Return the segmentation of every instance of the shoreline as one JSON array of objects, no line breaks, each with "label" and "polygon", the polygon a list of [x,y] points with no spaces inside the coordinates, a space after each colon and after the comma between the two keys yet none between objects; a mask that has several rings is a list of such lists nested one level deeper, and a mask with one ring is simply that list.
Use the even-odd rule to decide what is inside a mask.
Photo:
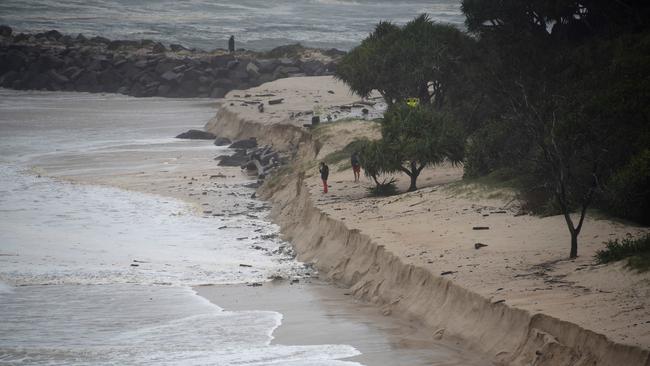
[{"label": "shoreline", "polygon": [[[520,308],[468,289],[453,279],[448,279],[400,254],[393,254],[385,245],[376,243],[377,239],[348,226],[347,221],[325,204],[311,196],[318,182],[310,174],[313,167],[307,162],[322,156],[323,143],[286,119],[258,121],[247,110],[236,106],[223,104],[217,116],[205,126],[207,130],[219,136],[232,138],[255,137],[278,148],[292,148],[296,157],[297,171],[260,187],[261,196],[273,203],[272,218],[281,226],[283,235],[296,249],[300,260],[313,263],[323,274],[338,284],[350,288],[355,297],[378,306],[386,313],[422,321],[429,331],[444,338],[461,339],[469,348],[486,354],[498,364],[517,365],[534,362],[538,365],[580,365],[584,364],[607,365],[650,365],[650,352],[645,347],[615,342],[598,333],[542,312]],[[248,91],[253,93],[264,87],[273,88],[274,82]],[[280,116],[293,106],[276,111]],[[282,142],[285,135],[291,136],[290,143]],[[232,97],[233,91],[226,98]]]},{"label": "shoreline", "polygon": [[[123,190],[177,200],[194,208],[197,216],[209,217],[215,214],[241,216],[241,220],[250,220],[250,214],[266,221],[269,210],[268,202],[248,199],[255,190],[243,187],[254,178],[248,176],[238,168],[219,167],[212,158],[225,150],[212,146],[212,141],[181,141],[158,144],[150,148],[117,152],[113,149],[84,152],[73,152],[40,159],[30,164],[39,173],[54,179],[82,185],[112,187]],[[434,342],[426,331],[416,337],[411,324],[384,317],[374,307],[356,303],[345,291],[309,278],[301,278],[299,284],[283,288],[269,281],[260,286],[230,285],[227,292],[233,294],[249,290],[266,292],[265,299],[259,310],[285,311],[298,319],[307,319],[307,325],[296,320],[291,327],[279,327],[277,341],[287,345],[302,344],[305,339],[304,334],[314,330],[316,326],[311,323],[310,317],[318,317],[324,328],[331,322],[338,324],[319,336],[311,339],[315,342],[326,339],[333,344],[340,344],[345,338],[365,353],[361,357],[353,359],[379,365],[387,365],[404,363],[425,365],[436,359],[446,364],[483,365],[482,360],[476,360],[473,354],[466,355],[456,349],[456,345]],[[325,299],[332,308],[326,313],[296,308],[295,298],[300,299],[305,307],[321,308]],[[229,193],[234,193],[238,198],[239,208],[233,206]],[[244,310],[245,306],[231,305],[230,310]],[[217,186],[231,186],[227,191],[219,192]],[[353,318],[352,325],[345,325],[348,316]],[[290,275],[302,276],[304,272],[298,271]],[[324,295],[316,296],[317,286]],[[247,295],[251,302],[259,298]],[[251,228],[251,237],[258,235]],[[213,301],[220,308],[225,304]],[[394,341],[385,340],[394,336]],[[390,343],[390,352],[385,349]],[[202,285],[192,288],[203,289]]]},{"label": "shoreline", "polygon": [[424,330],[415,323],[392,317],[385,317],[372,305],[355,300],[348,291],[337,287],[328,282],[311,278],[295,283],[286,280],[269,282],[261,286],[229,285],[218,285],[198,286],[193,288],[198,295],[226,310],[245,311],[275,311],[282,314],[282,323],[273,331],[271,344],[304,346],[320,344],[343,344],[350,345],[359,351],[360,355],[340,360],[375,366],[390,366],[398,364],[421,365],[441,364],[450,366],[487,365],[491,364],[476,355],[465,352],[453,343],[436,341]]}]

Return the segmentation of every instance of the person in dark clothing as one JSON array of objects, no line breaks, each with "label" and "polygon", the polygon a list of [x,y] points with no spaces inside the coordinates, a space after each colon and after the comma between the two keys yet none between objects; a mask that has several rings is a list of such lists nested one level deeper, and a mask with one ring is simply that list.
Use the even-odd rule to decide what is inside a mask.
[{"label": "person in dark clothing", "polygon": [[351,157],[351,165],[353,169],[354,177],[354,182],[359,182],[360,178],[360,169],[361,171],[359,156],[357,152],[354,152]]},{"label": "person in dark clothing", "polygon": [[328,187],[327,182],[329,174],[329,168],[324,162],[320,162],[319,170],[323,184],[323,193],[328,193]]},{"label": "person in dark clothing", "polygon": [[235,40],[234,35],[231,35],[228,42],[228,49],[230,53],[236,52],[235,51]]}]

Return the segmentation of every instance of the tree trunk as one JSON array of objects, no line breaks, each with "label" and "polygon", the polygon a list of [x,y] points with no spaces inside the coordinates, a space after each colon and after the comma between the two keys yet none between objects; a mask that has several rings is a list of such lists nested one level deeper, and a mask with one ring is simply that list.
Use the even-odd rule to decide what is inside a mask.
[{"label": "tree trunk", "polygon": [[577,231],[573,230],[572,232],[571,230],[571,240],[570,259],[578,258],[577,257],[578,241],[578,237],[579,233]]},{"label": "tree trunk", "polygon": [[417,167],[417,162],[411,162],[410,164],[411,170],[409,175],[410,179],[411,179],[410,184],[408,191],[410,192],[418,190],[417,189],[416,182],[419,175],[421,171],[422,170]]},{"label": "tree trunk", "polygon": [[410,174],[410,185],[408,190],[409,192],[416,191],[417,189],[416,183],[417,179],[418,176],[416,174],[412,174],[411,176]]},{"label": "tree trunk", "polygon": [[411,162],[409,163],[410,167],[410,170],[403,166],[400,166],[399,169],[401,171],[408,175],[410,178],[410,185],[408,191],[409,192],[411,192],[417,190],[416,182],[419,175],[425,166],[424,164],[420,167],[417,166],[417,162]]}]

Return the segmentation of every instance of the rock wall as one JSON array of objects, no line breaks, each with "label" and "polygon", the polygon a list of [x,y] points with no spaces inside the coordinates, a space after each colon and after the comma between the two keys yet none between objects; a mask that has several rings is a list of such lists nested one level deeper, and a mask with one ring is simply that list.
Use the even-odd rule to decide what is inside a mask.
[{"label": "rock wall", "polygon": [[[499,303],[492,303],[487,299],[425,269],[407,264],[359,231],[350,229],[342,222],[333,219],[316,207],[304,182],[304,172],[297,171],[261,188],[260,195],[273,203],[272,217],[281,227],[283,235],[293,244],[301,261],[313,263],[323,274],[338,284],[348,287],[356,298],[376,304],[386,315],[393,314],[415,320],[425,325],[436,338],[449,341],[458,341],[470,350],[484,354],[498,365],[575,366],[616,366],[629,365],[650,366],[650,352],[641,348],[613,343],[604,336],[582,328],[574,324],[541,314],[534,314]],[[298,134],[293,126],[260,126],[251,121],[239,120],[236,115],[222,112],[206,126],[211,132],[231,138],[254,137],[270,142],[281,141],[286,136],[294,141],[283,146],[298,149],[297,160],[311,160],[317,155],[319,144],[307,133]]]},{"label": "rock wall", "polygon": [[[220,98],[232,89],[244,89],[280,78],[301,75],[327,75],[333,72],[335,65],[331,58],[306,59],[299,56],[267,58],[267,54],[251,52],[240,52],[229,54],[222,50],[207,52],[199,50],[190,50],[180,45],[172,45],[168,48],[160,43],[149,40],[111,40],[101,37],[88,38],[80,34],[75,37],[64,35],[55,30],[36,34],[15,34],[8,26],[0,26],[0,86],[12,89],[119,93],[139,97],[207,97]],[[335,59],[341,55],[334,52]]]}]

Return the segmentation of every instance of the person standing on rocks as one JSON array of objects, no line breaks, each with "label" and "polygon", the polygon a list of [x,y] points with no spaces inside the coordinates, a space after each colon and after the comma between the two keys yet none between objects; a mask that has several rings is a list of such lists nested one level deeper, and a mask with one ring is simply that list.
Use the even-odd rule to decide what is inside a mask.
[{"label": "person standing on rocks", "polygon": [[229,53],[234,53],[235,51],[235,40],[234,35],[231,35],[228,42],[228,47]]},{"label": "person standing on rocks", "polygon": [[351,156],[351,165],[353,170],[354,176],[354,183],[359,182],[360,178],[360,170],[361,170],[359,157],[358,152],[355,151]]},{"label": "person standing on rocks", "polygon": [[320,162],[319,170],[323,184],[323,193],[328,193],[328,186],[327,182],[329,174],[329,167],[324,162]]}]

